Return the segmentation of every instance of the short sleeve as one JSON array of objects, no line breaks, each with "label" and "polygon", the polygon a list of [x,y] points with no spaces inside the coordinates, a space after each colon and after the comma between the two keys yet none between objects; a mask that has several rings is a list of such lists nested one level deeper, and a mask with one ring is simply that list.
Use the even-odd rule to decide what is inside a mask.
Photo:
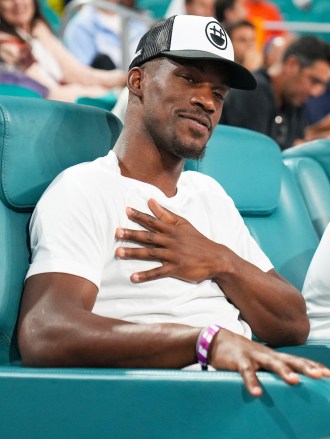
[{"label": "short sleeve", "polygon": [[76,275],[88,279],[98,287],[100,285],[105,256],[107,229],[108,225],[104,218],[102,203],[86,182],[78,179],[71,179],[65,174],[61,174],[45,193],[37,205],[30,222],[30,240],[32,256],[32,260],[26,277],[45,272],[58,272]]}]

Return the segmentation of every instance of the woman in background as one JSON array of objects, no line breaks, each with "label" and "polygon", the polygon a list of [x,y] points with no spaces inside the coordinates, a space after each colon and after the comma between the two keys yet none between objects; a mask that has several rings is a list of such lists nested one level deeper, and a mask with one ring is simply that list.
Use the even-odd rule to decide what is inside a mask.
[{"label": "woman in background", "polygon": [[[79,96],[85,96],[96,97],[104,95],[111,89],[124,86],[126,82],[126,74],[120,70],[104,71],[82,65],[74,58],[52,32],[42,13],[37,0],[0,0],[0,45],[6,47],[5,54],[2,61],[10,63],[28,76],[49,89],[48,98],[71,102],[76,100]],[[11,58],[5,59],[7,54],[11,52]]]}]

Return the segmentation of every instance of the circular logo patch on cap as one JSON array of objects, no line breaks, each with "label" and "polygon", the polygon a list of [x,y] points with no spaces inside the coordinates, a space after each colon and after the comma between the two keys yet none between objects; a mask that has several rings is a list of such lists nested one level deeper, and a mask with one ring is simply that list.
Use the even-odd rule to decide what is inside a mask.
[{"label": "circular logo patch on cap", "polygon": [[205,31],[208,39],[212,44],[213,45],[219,49],[224,50],[227,48],[227,37],[226,33],[219,23],[216,21],[212,21],[207,24]]}]

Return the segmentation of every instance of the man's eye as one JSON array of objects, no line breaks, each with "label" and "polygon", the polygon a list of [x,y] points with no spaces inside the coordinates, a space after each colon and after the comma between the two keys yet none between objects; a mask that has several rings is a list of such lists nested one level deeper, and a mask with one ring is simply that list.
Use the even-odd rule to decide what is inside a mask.
[{"label": "man's eye", "polygon": [[222,93],[218,91],[213,91],[214,96],[221,101],[225,100],[224,99],[224,97]]},{"label": "man's eye", "polygon": [[181,76],[188,82],[193,83],[195,82],[192,76],[184,74]]}]

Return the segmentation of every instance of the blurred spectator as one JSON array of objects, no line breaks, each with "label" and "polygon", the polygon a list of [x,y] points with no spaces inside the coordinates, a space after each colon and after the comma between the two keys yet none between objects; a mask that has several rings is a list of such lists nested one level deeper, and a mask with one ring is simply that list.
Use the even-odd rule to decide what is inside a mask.
[{"label": "blurred spectator", "polygon": [[66,101],[73,101],[80,96],[101,96],[107,93],[111,87],[122,87],[126,81],[126,75],[118,70],[107,72],[82,66],[64,47],[60,41],[54,36],[42,14],[37,0],[0,0],[0,41],[5,42],[8,48],[11,43],[14,53],[16,49],[16,60],[13,64],[31,78],[37,81],[49,89],[48,98]]},{"label": "blurred spectator", "polygon": [[250,70],[255,71],[263,65],[263,59],[262,52],[257,48],[256,39],[256,30],[254,25],[250,22],[246,20],[240,20],[226,26],[227,32],[232,42],[234,49],[235,57],[235,61],[243,65]]},{"label": "blurred spectator", "polygon": [[[95,67],[109,70],[113,68],[124,68],[123,63],[122,30],[122,20],[120,15],[107,9],[103,9],[92,4],[86,4],[78,11],[68,23],[64,32],[63,39],[66,46],[70,51],[81,63]],[[129,50],[128,59],[132,58],[138,43],[143,34],[147,31],[148,27],[146,22],[134,20],[130,20],[129,24],[128,35]],[[135,10],[135,0],[107,0],[110,2],[130,9]]]},{"label": "blurred spectator", "polygon": [[324,92],[328,82],[330,73],[330,44],[313,36],[301,36],[289,45],[283,56],[282,62],[273,65],[267,69],[260,69],[255,74],[258,84],[258,89],[250,92],[231,90],[226,99],[220,123],[254,130],[270,136],[284,149],[300,142],[305,138],[306,119],[305,106],[308,96],[319,96]]},{"label": "blurred spectator", "polygon": [[207,17],[211,16],[211,17],[215,15],[215,0],[186,0],[185,2],[186,14],[191,15],[205,16]]},{"label": "blurred spectator", "polygon": [[265,45],[263,49],[264,67],[267,68],[277,63],[281,62],[284,53],[289,44],[293,41],[294,37],[289,33],[284,36],[277,36],[270,39]]},{"label": "blurred spectator", "polygon": [[306,138],[309,140],[320,138],[330,138],[330,83],[328,83],[326,91],[321,95],[317,97],[310,97],[308,100],[306,105],[307,109],[307,116],[308,126],[306,130]]},{"label": "blurred spectator", "polygon": [[238,21],[247,19],[247,10],[245,6],[245,0],[216,0],[215,12],[215,16],[219,22],[227,26]]},{"label": "blurred spectator", "polygon": [[280,36],[285,34],[286,32],[282,30],[266,30],[264,27],[264,22],[270,21],[277,22],[283,22],[283,18],[281,13],[278,7],[274,4],[266,0],[246,0],[245,4],[247,9],[247,19],[255,24],[258,31],[258,43],[261,48],[272,38],[276,36]]},{"label": "blurred spectator", "polygon": [[175,15],[188,15],[211,16],[215,16],[215,0],[172,0],[170,3],[165,15],[165,17],[169,17]]},{"label": "blurred spectator", "polygon": [[326,90],[322,95],[315,97],[310,97],[307,102],[307,116],[309,124],[315,124],[321,120],[330,113],[330,83],[328,83]]}]

